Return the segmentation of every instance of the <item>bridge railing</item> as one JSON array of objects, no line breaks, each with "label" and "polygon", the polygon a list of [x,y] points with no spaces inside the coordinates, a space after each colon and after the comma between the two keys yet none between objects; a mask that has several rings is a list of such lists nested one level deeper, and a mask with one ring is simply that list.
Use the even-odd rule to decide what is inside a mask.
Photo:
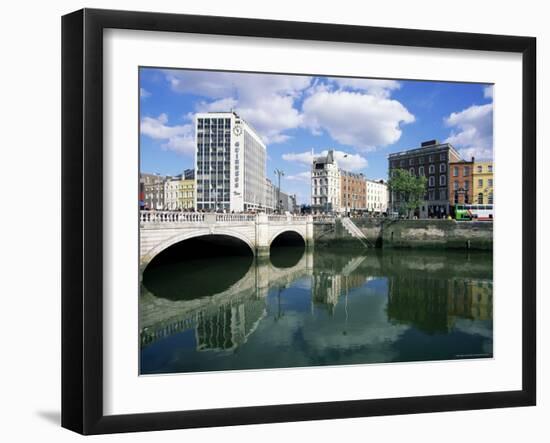
[{"label": "bridge railing", "polygon": [[[179,211],[158,211],[140,210],[140,223],[207,223],[220,222],[224,223],[247,222],[255,222],[259,216],[266,216],[265,214],[223,213],[177,212]],[[307,221],[309,216],[295,215],[268,214],[267,217],[269,222],[288,222]]]},{"label": "bridge railing", "polygon": [[334,216],[326,215],[315,215],[313,216],[313,220],[314,222],[323,223],[333,223],[335,222],[335,218]]},{"label": "bridge railing", "polygon": [[268,220],[271,221],[301,221],[306,221],[308,217],[307,216],[295,215],[288,215],[274,214],[270,214],[272,215],[268,215]]},{"label": "bridge railing", "polygon": [[148,211],[142,210],[140,213],[140,223],[200,223],[205,221],[205,213],[187,212],[161,211]]},{"label": "bridge railing", "polygon": [[216,214],[216,222],[254,222],[256,219],[256,215],[252,214],[225,214],[221,213],[223,214]]}]

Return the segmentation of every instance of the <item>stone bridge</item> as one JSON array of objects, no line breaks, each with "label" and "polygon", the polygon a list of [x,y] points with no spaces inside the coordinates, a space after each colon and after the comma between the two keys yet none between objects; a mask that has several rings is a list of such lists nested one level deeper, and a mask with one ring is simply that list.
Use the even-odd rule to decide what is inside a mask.
[{"label": "stone bridge", "polygon": [[254,255],[259,257],[268,256],[271,244],[275,238],[284,233],[293,232],[299,235],[307,246],[311,246],[313,242],[313,218],[309,216],[253,214],[192,213],[161,211],[140,211],[140,270],[143,271],[153,258],[172,245],[191,238],[212,235],[221,235],[236,238],[248,245]]}]

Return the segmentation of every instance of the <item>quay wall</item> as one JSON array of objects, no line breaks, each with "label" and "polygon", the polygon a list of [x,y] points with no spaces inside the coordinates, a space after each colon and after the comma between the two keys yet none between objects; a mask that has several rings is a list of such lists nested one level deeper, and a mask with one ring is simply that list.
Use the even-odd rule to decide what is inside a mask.
[{"label": "quay wall", "polygon": [[[493,246],[493,222],[479,222],[432,219],[412,220],[402,220],[367,218],[353,218],[353,222],[358,226],[366,237],[370,247],[387,248],[457,249],[491,250]],[[321,247],[325,246],[349,248],[364,248],[363,244],[347,232],[340,220],[336,219],[333,223],[314,223],[314,229],[315,247]]]}]

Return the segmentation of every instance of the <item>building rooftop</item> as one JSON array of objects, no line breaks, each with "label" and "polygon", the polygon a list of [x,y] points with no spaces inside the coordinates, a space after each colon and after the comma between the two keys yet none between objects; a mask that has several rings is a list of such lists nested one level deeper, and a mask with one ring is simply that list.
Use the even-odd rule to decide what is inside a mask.
[{"label": "building rooftop", "polygon": [[394,153],[389,154],[387,158],[392,159],[413,155],[419,155],[443,149],[447,149],[452,150],[460,159],[460,154],[456,150],[450,143],[440,143],[434,140],[427,142],[422,142],[420,148],[414,148]]}]

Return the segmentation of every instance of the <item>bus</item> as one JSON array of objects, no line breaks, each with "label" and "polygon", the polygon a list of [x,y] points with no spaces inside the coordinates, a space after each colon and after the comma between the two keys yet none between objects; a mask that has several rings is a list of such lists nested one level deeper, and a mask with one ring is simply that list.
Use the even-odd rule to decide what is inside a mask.
[{"label": "bus", "polygon": [[490,221],[494,219],[493,204],[464,204],[462,205],[456,205],[455,210],[455,219],[458,221],[472,220],[479,221]]}]

